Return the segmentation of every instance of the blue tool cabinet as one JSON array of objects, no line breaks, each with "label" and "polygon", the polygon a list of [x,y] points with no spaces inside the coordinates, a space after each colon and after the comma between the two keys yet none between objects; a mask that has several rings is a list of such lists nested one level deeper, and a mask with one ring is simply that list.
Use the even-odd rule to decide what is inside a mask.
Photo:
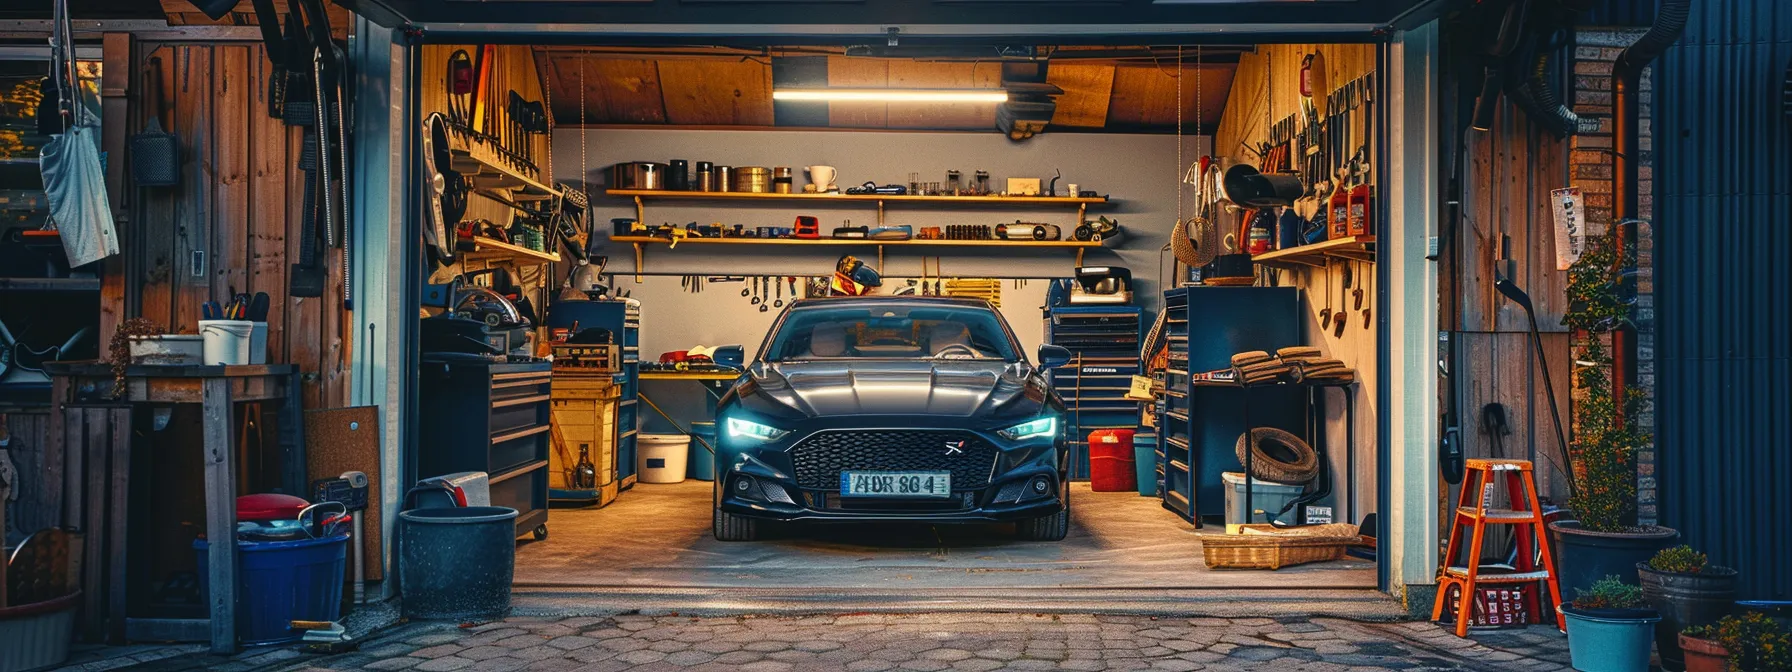
[{"label": "blue tool cabinet", "polygon": [[1139,427],[1140,403],[1126,398],[1132,376],[1139,374],[1139,349],[1142,336],[1143,310],[1135,305],[1056,305],[1046,310],[1045,342],[1068,348],[1073,356],[1072,363],[1051,372],[1053,384],[1068,409],[1066,427],[1072,448],[1071,479],[1084,480],[1090,478],[1088,435],[1097,429],[1133,429]]}]

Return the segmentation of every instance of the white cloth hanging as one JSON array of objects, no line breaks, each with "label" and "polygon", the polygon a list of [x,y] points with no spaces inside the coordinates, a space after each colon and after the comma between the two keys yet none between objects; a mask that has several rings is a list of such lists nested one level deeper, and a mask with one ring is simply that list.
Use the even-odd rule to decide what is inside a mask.
[{"label": "white cloth hanging", "polygon": [[70,267],[79,267],[119,252],[116,230],[107,197],[103,174],[95,142],[98,129],[92,126],[74,125],[65,133],[56,135],[42,148],[40,165],[44,187],[49,203],[50,219],[59,231]]}]

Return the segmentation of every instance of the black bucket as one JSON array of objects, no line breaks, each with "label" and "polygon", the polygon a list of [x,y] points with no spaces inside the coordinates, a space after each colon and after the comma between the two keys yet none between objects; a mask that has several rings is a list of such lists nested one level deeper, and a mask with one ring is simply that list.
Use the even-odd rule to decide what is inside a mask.
[{"label": "black bucket", "polygon": [[1678,641],[1678,634],[1688,627],[1713,624],[1733,611],[1736,588],[1737,571],[1725,567],[1707,566],[1706,571],[1695,574],[1662,572],[1652,569],[1645,562],[1635,565],[1644,597],[1663,617],[1656,625],[1656,644],[1664,668],[1668,670],[1684,670],[1684,656]]},{"label": "black bucket", "polygon": [[1594,582],[1608,575],[1616,575],[1627,584],[1635,585],[1638,581],[1635,565],[1649,561],[1658,551],[1673,544],[1679,533],[1669,528],[1657,527],[1634,533],[1606,533],[1582,529],[1578,521],[1560,521],[1549,525],[1551,536],[1555,542],[1555,561],[1561,595],[1564,601],[1571,601],[1582,591],[1589,589]]},{"label": "black bucket", "polygon": [[503,617],[509,609],[514,571],[516,510],[504,507],[420,508],[399,513],[403,523],[400,566],[403,614],[408,618],[464,621],[493,620]]}]

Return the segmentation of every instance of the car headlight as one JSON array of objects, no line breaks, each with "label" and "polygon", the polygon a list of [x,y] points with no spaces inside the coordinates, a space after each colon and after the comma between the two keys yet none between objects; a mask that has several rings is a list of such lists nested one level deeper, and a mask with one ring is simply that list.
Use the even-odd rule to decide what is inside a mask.
[{"label": "car headlight", "polygon": [[734,418],[728,418],[726,423],[727,433],[730,438],[739,438],[762,442],[775,441],[789,434],[788,430],[782,430],[762,424]]},{"label": "car headlight", "polygon": [[1055,435],[1057,431],[1056,417],[1045,417],[1015,425],[998,431],[999,435],[1008,440],[1015,441],[1037,437]]}]

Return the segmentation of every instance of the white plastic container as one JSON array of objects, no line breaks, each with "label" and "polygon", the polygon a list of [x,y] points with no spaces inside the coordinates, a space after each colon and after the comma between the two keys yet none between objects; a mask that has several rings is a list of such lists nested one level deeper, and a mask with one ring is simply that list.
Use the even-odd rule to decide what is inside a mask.
[{"label": "white plastic container", "polygon": [[251,322],[253,326],[249,346],[249,363],[258,365],[267,364],[267,355],[268,323],[264,321]]},{"label": "white plastic container", "polygon": [[[1224,472],[1221,477],[1224,483],[1225,521],[1229,526],[1247,523],[1264,523],[1290,501],[1302,495],[1306,487],[1299,485],[1285,485],[1251,478],[1252,496],[1251,507],[1257,511],[1247,520],[1244,512],[1245,496],[1244,474],[1240,472]],[[1292,511],[1278,519],[1286,523],[1295,523],[1298,511]]]},{"label": "white plastic container", "polygon": [[653,484],[667,484],[683,482],[686,478],[690,437],[682,434],[638,434],[637,474],[639,482]]},{"label": "white plastic container", "polygon": [[248,365],[251,360],[250,345],[254,329],[252,322],[244,320],[200,320],[198,324],[203,343],[203,364],[208,365]]},{"label": "white plastic container", "polygon": [[200,365],[204,360],[203,338],[195,334],[166,334],[164,335],[138,336],[129,336],[129,348],[132,363],[148,365]]}]

